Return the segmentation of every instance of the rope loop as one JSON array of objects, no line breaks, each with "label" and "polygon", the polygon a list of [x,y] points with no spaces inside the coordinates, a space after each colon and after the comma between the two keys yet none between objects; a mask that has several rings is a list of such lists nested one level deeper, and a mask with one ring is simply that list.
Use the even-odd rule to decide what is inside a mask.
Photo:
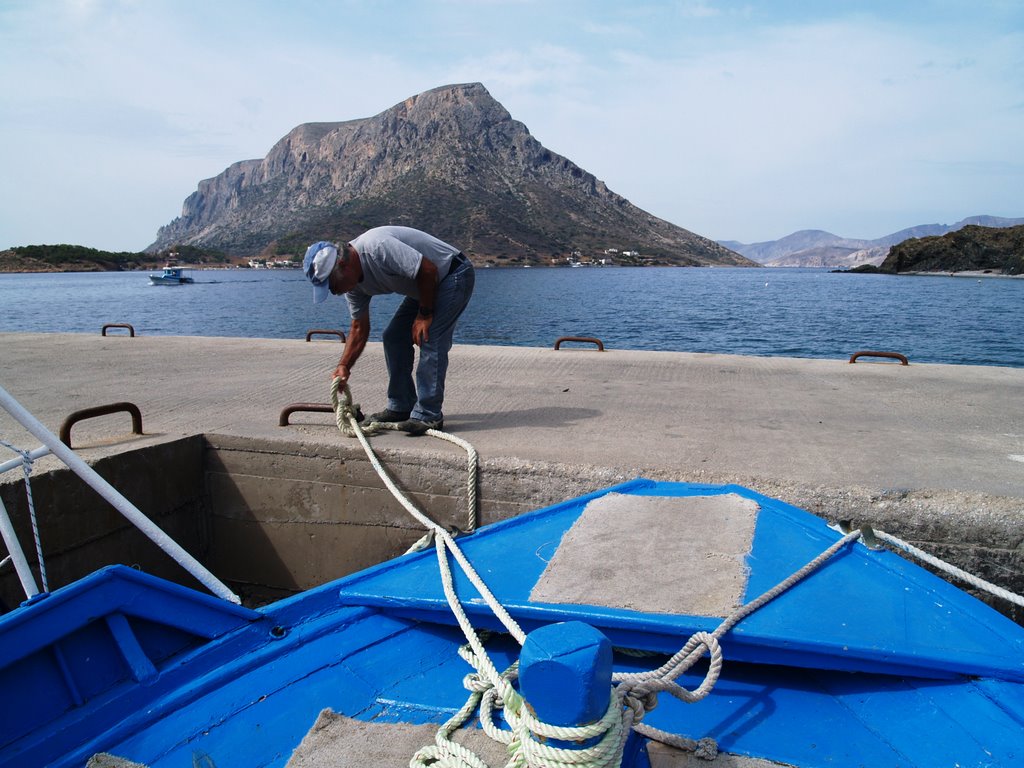
[{"label": "rope loop", "polygon": [[[336,377],[332,381],[330,395],[339,431],[345,436],[359,439],[378,473],[383,475],[383,469],[375,459],[371,448],[364,438],[385,431],[398,431],[398,425],[394,423],[376,422],[359,423],[362,416],[360,405],[354,403],[348,384],[342,385],[340,379]],[[462,448],[467,452],[467,526],[465,533],[473,533],[478,525],[478,504],[477,492],[479,464],[478,453],[470,443],[452,434],[429,428],[425,434],[450,442]],[[430,539],[425,537],[412,546],[408,552],[418,551],[429,546]],[[404,504],[396,488],[391,492]]]},{"label": "rope loop", "polygon": [[350,390],[347,384],[342,387],[340,378],[335,377],[332,381],[330,393],[332,406],[335,412],[337,425],[342,434],[348,437],[356,437],[357,435],[353,426],[358,420],[357,414],[359,410],[358,404],[353,404]]}]

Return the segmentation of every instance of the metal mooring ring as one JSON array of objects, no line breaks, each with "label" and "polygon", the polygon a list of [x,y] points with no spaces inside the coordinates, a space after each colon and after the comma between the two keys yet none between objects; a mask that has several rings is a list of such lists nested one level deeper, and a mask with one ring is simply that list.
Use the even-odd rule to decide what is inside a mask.
[{"label": "metal mooring ring", "polygon": [[604,346],[602,341],[596,338],[589,337],[569,336],[557,338],[554,344],[554,349],[558,350],[563,342],[571,341],[576,342],[591,343],[597,345],[597,351],[604,351]]}]

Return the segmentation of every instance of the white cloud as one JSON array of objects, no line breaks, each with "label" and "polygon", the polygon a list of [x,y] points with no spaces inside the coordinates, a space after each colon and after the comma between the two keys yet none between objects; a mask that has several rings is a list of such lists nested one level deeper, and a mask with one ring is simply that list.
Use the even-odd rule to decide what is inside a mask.
[{"label": "white cloud", "polygon": [[[1020,157],[1021,114],[1000,106],[1009,102],[1005,76],[1016,41],[1004,40],[969,56],[883,25],[846,23],[775,27],[743,38],[743,44],[691,53],[684,39],[674,54],[614,53],[611,67],[585,80],[602,82],[590,103],[603,106],[579,113],[577,102],[529,124],[545,142],[554,143],[642,207],[684,226],[721,237],[762,232],[761,240],[804,227],[854,226],[856,209],[875,211],[889,201],[895,216],[870,231],[843,231],[850,236],[874,236],[918,222],[895,219],[908,201],[949,200],[952,191],[937,184],[934,162],[940,158],[1006,159],[1008,151]],[[980,195],[974,185],[952,203],[974,210],[1011,194],[1004,183],[990,195]],[[978,200],[973,206],[963,200],[971,194]],[[628,151],[606,151],[620,145]]]},{"label": "white cloud", "polygon": [[877,236],[925,220],[952,220],[976,213],[1015,215],[1024,181],[1024,36],[1015,7],[963,2],[886,6],[848,18],[832,7],[771,20],[793,4],[655,0],[633,4],[580,2],[348,2],[336,4],[173,0],[41,0],[0,7],[0,160],[6,169],[0,189],[0,246],[57,239],[119,250],[145,246],[199,182],[237,161],[263,155],[297,123],[369,117],[422,90],[453,82],[481,81],[547,147],[569,157],[640,206],[685,227],[715,237],[760,241],[815,226],[851,236]]}]

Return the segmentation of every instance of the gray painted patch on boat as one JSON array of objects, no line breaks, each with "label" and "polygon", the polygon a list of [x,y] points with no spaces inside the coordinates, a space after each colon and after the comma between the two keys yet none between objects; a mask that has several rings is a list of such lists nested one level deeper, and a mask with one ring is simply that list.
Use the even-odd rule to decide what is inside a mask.
[{"label": "gray painted patch on boat", "polygon": [[609,494],[590,502],[564,538],[529,597],[534,602],[585,604],[646,612],[724,617],[743,602],[748,576],[745,559],[750,551],[759,504],[736,494],[683,497],[661,497]]},{"label": "gray painted patch on boat", "polygon": [[[416,725],[403,723],[367,722],[352,719],[325,708],[320,714],[311,729],[288,761],[286,768],[363,768],[368,765],[377,768],[407,768],[412,757],[420,748],[433,744],[439,725]],[[489,765],[503,765],[509,760],[506,746],[490,739],[480,728],[465,727],[453,734],[453,740],[471,750]]]},{"label": "gray painted patch on boat", "polygon": [[85,768],[148,768],[143,764],[139,763],[106,753],[98,753],[90,758],[87,763]]}]

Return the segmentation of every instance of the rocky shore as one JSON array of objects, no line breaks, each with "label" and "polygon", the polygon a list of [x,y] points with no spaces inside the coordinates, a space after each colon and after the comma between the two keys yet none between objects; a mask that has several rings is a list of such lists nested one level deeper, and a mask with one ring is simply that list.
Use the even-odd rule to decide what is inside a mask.
[{"label": "rocky shore", "polygon": [[952,277],[985,279],[990,278],[997,278],[1020,279],[1024,278],[1024,273],[1018,274],[1008,274],[1001,272],[990,270],[966,270],[962,271],[911,271],[898,273],[901,275],[918,276]]}]

